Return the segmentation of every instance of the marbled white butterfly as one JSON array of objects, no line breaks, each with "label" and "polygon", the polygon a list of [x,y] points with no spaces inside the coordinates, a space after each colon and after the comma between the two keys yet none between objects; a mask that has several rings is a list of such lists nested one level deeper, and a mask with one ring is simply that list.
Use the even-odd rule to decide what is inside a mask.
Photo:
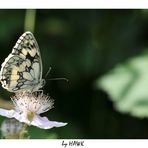
[{"label": "marbled white butterfly", "polygon": [[25,32],[18,40],[12,50],[12,51],[5,60],[2,64],[0,74],[0,80],[2,84],[3,88],[7,89],[8,91],[13,92],[28,91],[33,92],[37,91],[41,88],[42,88],[45,83],[45,81],[46,80],[42,79],[42,63],[41,56],[40,52],[39,47],[36,40],[31,32]]}]

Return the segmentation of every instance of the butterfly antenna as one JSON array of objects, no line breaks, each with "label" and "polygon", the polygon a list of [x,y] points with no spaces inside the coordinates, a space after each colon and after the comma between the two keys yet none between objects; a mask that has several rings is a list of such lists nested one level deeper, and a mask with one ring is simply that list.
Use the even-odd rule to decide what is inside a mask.
[{"label": "butterfly antenna", "polygon": [[49,74],[51,70],[51,68],[50,66],[45,76],[45,80]]},{"label": "butterfly antenna", "polygon": [[54,78],[46,79],[49,74],[51,70],[51,68],[50,66],[45,76],[45,79],[48,80],[63,80],[67,82],[70,81],[68,79],[64,78]]},{"label": "butterfly antenna", "polygon": [[68,79],[64,78],[53,78],[49,79],[46,80],[63,80],[67,82],[70,81]]}]

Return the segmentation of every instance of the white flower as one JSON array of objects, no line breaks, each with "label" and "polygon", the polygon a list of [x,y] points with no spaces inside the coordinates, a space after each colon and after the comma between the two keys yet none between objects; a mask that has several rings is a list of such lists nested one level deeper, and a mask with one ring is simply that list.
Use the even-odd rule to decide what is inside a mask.
[{"label": "white flower", "polygon": [[53,108],[53,100],[50,99],[49,96],[45,95],[42,93],[35,93],[24,92],[20,93],[17,93],[12,99],[13,102],[15,106],[15,109],[13,110],[0,109],[0,115],[10,118],[14,118],[20,121],[21,122],[27,123],[29,125],[33,125],[39,127],[39,128],[48,129],[55,127],[58,127],[65,126],[67,123],[53,121],[49,121],[47,117],[41,117],[39,114],[43,113]]}]

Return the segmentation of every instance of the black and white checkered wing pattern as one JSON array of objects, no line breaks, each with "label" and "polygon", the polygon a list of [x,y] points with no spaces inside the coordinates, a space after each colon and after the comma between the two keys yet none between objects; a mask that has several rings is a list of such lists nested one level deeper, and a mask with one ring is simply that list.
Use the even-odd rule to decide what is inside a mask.
[{"label": "black and white checkered wing pattern", "polygon": [[38,45],[32,33],[30,32],[25,32],[18,40],[12,50],[12,54],[11,52],[2,64],[0,74],[0,80],[2,84],[3,88],[4,88],[11,92],[28,91],[33,91],[31,92],[38,91],[38,89],[42,87],[42,62],[40,53]]}]

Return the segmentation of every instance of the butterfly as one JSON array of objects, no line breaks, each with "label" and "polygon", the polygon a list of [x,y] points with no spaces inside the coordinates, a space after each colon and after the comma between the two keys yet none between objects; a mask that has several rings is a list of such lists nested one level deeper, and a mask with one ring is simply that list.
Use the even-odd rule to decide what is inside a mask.
[{"label": "butterfly", "polygon": [[2,87],[6,89],[10,92],[14,92],[14,93],[23,91],[27,91],[32,92],[39,91],[39,89],[43,87],[45,83],[45,81],[46,80],[42,79],[42,72],[43,70],[42,65],[42,61],[39,47],[37,42],[35,38],[32,33],[28,31],[21,35],[12,50],[12,51],[1,65],[0,76],[0,80],[2,84]]}]

